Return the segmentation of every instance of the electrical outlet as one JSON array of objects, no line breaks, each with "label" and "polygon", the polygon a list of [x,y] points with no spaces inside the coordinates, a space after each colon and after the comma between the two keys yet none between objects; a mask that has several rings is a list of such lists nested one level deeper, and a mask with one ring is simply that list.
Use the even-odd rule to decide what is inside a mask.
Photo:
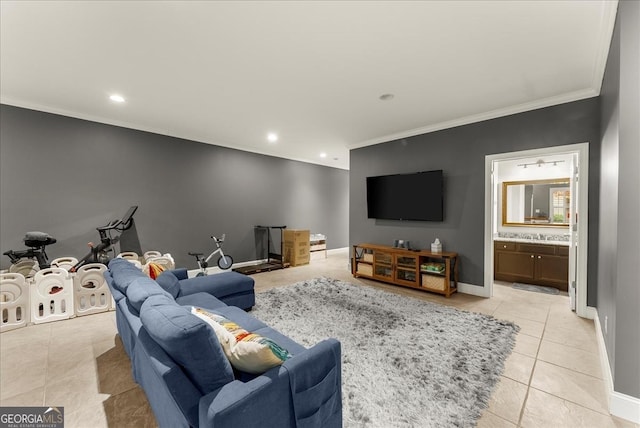
[{"label": "electrical outlet", "polygon": [[605,335],[608,334],[608,316],[605,316],[604,321],[604,329]]}]

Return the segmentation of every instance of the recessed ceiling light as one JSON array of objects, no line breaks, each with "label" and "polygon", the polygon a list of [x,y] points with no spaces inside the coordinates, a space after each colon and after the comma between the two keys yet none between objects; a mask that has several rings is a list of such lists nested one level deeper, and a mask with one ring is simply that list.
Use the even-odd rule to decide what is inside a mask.
[{"label": "recessed ceiling light", "polygon": [[123,103],[125,101],[124,97],[118,94],[113,94],[109,97],[111,101],[119,103]]},{"label": "recessed ceiling light", "polygon": [[278,135],[275,133],[269,133],[267,136],[267,140],[272,143],[278,141]]},{"label": "recessed ceiling light", "polygon": [[394,98],[394,94],[388,93],[380,96],[379,99],[383,101],[388,101],[393,99]]},{"label": "recessed ceiling light", "polygon": [[320,152],[320,157],[322,158],[326,158],[327,156],[327,154],[323,152],[321,154]]}]

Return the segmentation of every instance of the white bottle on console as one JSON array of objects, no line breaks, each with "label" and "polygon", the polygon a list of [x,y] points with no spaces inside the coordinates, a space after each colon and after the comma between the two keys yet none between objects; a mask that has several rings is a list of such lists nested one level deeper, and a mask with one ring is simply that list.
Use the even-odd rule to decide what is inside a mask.
[{"label": "white bottle on console", "polygon": [[442,245],[439,239],[437,237],[433,243],[431,243],[431,252],[435,253],[439,253],[442,252]]}]

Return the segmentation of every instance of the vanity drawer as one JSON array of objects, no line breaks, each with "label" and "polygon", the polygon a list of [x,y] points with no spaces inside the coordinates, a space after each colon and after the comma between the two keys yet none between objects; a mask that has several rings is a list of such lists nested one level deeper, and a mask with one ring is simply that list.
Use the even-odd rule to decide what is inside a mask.
[{"label": "vanity drawer", "polygon": [[516,249],[516,243],[514,242],[498,241],[494,241],[494,248],[495,250],[504,251],[515,251]]},{"label": "vanity drawer", "polygon": [[551,245],[532,244],[522,243],[518,243],[517,247],[517,251],[529,253],[543,254],[554,255],[555,253],[556,247]]},{"label": "vanity drawer", "polygon": [[569,254],[569,247],[567,246],[557,246],[557,255],[564,256],[568,256]]}]

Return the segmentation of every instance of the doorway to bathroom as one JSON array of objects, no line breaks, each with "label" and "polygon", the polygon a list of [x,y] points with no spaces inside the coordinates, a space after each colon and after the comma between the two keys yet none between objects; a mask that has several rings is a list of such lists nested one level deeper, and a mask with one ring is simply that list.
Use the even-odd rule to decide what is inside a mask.
[{"label": "doorway to bathroom", "polygon": [[[572,309],[581,317],[594,318],[587,305],[588,191],[588,142],[569,145],[490,155],[485,157],[485,264],[484,288],[488,297],[493,296],[494,266],[495,259],[494,240],[530,243],[543,242],[546,248],[555,245],[567,255],[568,265],[561,266],[570,300]],[[554,280],[558,282],[564,278],[542,278],[552,286]]]}]

